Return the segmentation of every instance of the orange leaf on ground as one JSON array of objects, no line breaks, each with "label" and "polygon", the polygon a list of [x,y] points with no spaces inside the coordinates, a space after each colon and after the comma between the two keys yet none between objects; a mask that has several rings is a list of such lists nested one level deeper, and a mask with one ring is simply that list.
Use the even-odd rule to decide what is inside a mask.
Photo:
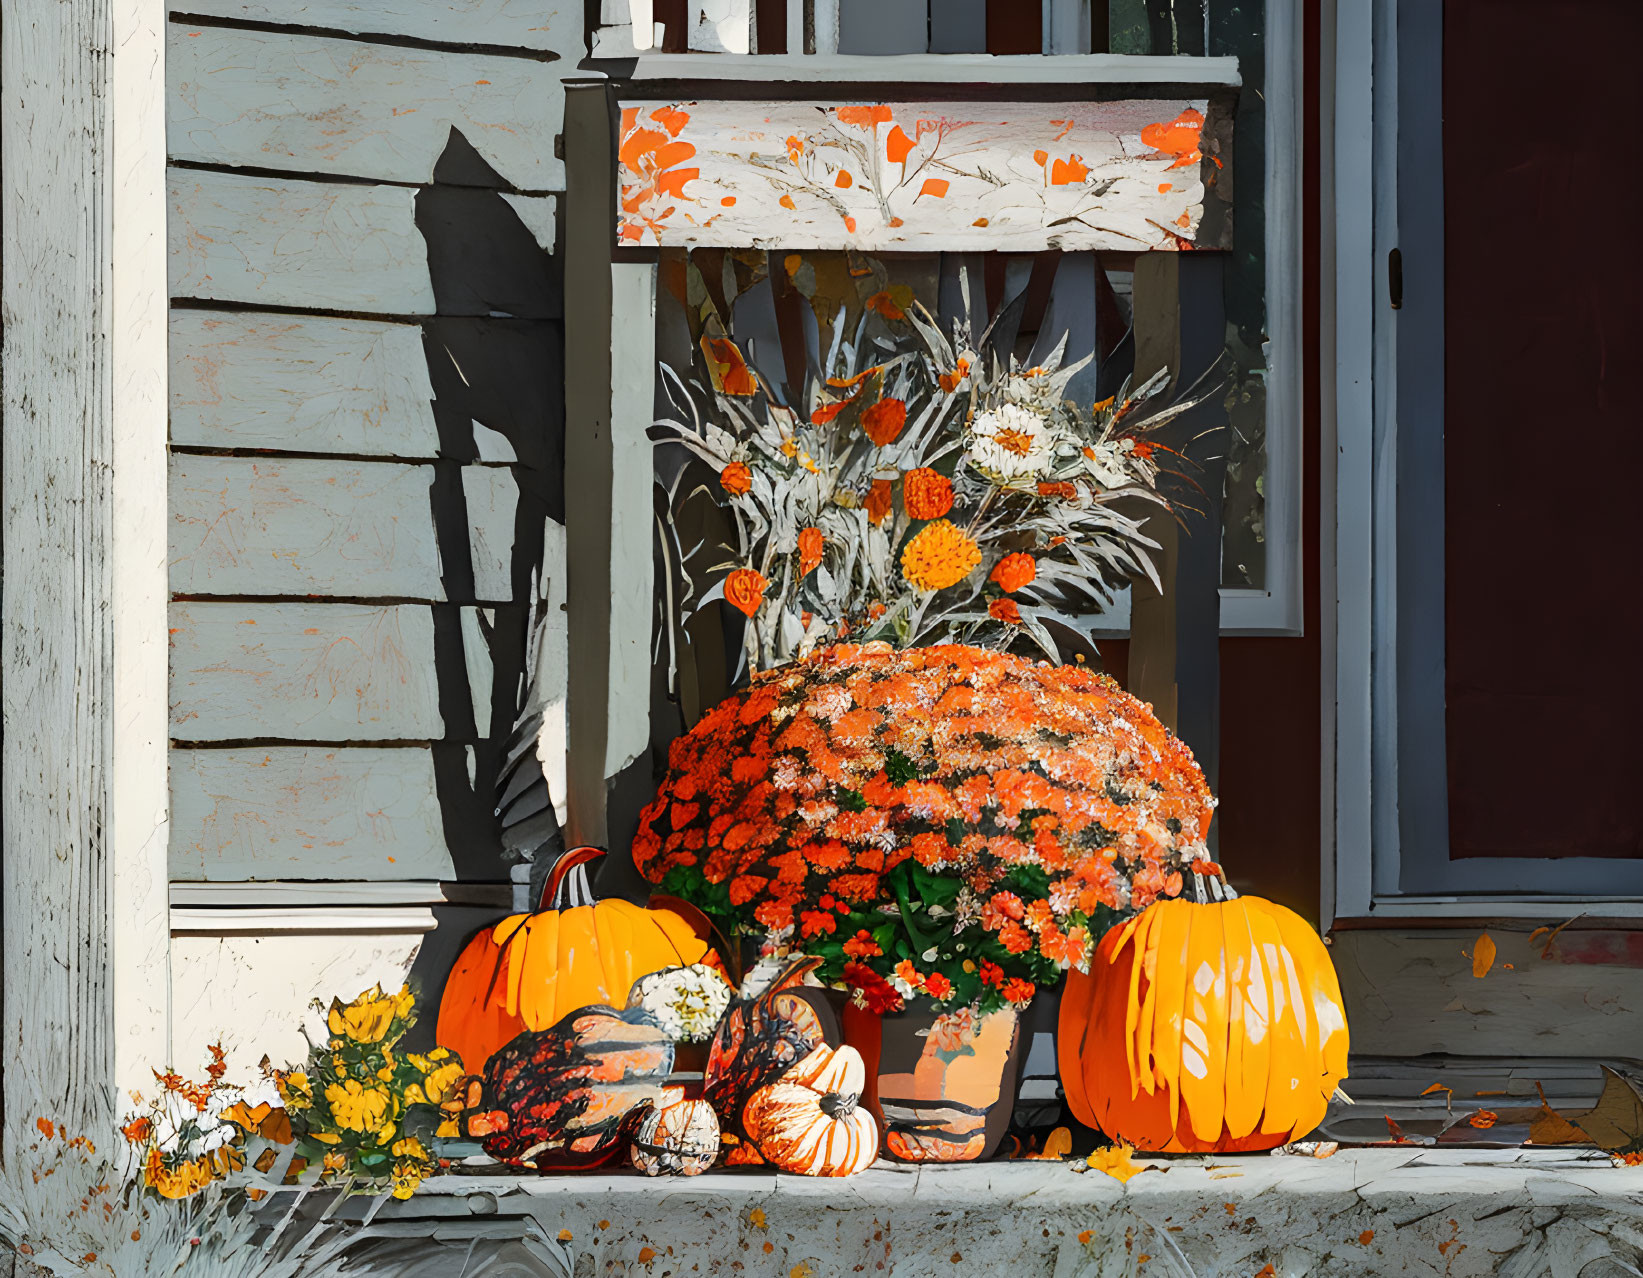
[{"label": "orange leaf on ground", "polygon": [[948,179],[931,178],[925,180],[919,193],[921,197],[927,195],[937,198],[945,197],[950,186]]},{"label": "orange leaf on ground", "polygon": [[1473,1127],[1477,1129],[1487,1129],[1493,1127],[1498,1120],[1498,1116],[1496,1112],[1489,1110],[1480,1110],[1469,1117],[1467,1121]]},{"label": "orange leaf on ground", "polygon": [[1472,969],[1474,977],[1480,979],[1488,973],[1494,964],[1497,954],[1497,946],[1487,933],[1482,933],[1474,944],[1472,959]]}]

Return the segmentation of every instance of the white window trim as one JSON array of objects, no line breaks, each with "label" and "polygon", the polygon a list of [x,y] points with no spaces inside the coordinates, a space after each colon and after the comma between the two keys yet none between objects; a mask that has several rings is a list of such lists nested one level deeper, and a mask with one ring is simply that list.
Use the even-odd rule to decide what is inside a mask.
[{"label": "white window trim", "polygon": [[[1335,458],[1334,484],[1326,465],[1323,476],[1324,720],[1325,777],[1323,803],[1325,840],[1323,920],[1327,928],[1338,917],[1563,919],[1579,913],[1605,917],[1643,917],[1643,897],[1510,893],[1423,895],[1398,892],[1396,838],[1376,837],[1376,829],[1396,829],[1395,763],[1376,757],[1376,745],[1392,721],[1386,706],[1387,662],[1375,663],[1376,612],[1387,615],[1388,574],[1376,572],[1377,552],[1386,555],[1393,525],[1390,485],[1376,478],[1393,472],[1391,456],[1377,454],[1375,439],[1395,440],[1396,387],[1384,269],[1389,229],[1396,226],[1396,185],[1376,177],[1395,163],[1395,105],[1383,84],[1395,81],[1396,0],[1324,5],[1324,108],[1325,166],[1325,244],[1323,313],[1326,318],[1323,456]],[[1376,48],[1382,53],[1383,92],[1376,99]]]}]

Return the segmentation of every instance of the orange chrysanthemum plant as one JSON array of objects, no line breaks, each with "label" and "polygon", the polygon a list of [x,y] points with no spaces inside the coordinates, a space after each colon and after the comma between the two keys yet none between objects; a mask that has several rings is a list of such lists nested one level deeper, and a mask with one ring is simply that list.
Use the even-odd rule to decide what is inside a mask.
[{"label": "orange chrysanthemum plant", "polygon": [[957,644],[900,650],[876,643],[826,648],[754,679],[751,688],[719,704],[671,747],[669,772],[655,801],[644,811],[633,847],[635,863],[653,883],[704,908],[727,932],[763,936],[772,948],[801,950],[824,959],[819,976],[854,989],[865,1007],[890,1012],[917,991],[947,1008],[978,1004],[983,1011],[1026,1000],[1069,968],[1084,969],[1108,924],[1158,899],[1180,896],[1206,867],[1204,842],[1215,802],[1189,750],[1141,704],[1104,675]]},{"label": "orange chrysanthemum plant", "polygon": [[[967,303],[947,331],[906,285],[890,284],[885,264],[857,256],[788,254],[777,267],[760,254],[735,260],[731,275],[762,281],[764,270],[786,271],[787,279],[769,286],[809,297],[825,339],[802,360],[771,361],[769,345],[743,348],[713,294],[730,276],[709,280],[692,261],[682,261],[676,289],[691,324],[693,370],[666,370],[663,380],[677,414],[656,424],[656,439],[681,446],[711,468],[712,478],[688,486],[723,505],[731,519],[723,557],[674,591],[690,612],[723,600],[747,617],[745,644],[749,667],[764,670],[844,638],[913,645],[960,641],[1005,650],[1036,649],[1064,661],[1053,621],[1081,630],[1132,577],[1155,576],[1137,502],[1167,506],[1160,479],[1180,457],[1152,435],[1193,404],[1164,404],[1167,373],[1100,403],[1074,403],[1069,388],[1090,359],[1066,360],[1064,343],[1031,367],[972,329]],[[802,385],[785,384],[774,370],[806,367]]]}]

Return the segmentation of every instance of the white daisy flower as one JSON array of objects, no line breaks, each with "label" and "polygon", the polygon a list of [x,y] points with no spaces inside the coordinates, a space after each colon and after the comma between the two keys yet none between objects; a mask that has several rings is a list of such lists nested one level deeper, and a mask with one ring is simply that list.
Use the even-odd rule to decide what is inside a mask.
[{"label": "white daisy flower", "polygon": [[1002,484],[1041,474],[1054,460],[1054,442],[1046,418],[1019,405],[1006,403],[998,408],[977,413],[973,423],[969,452],[969,463],[986,476]]}]

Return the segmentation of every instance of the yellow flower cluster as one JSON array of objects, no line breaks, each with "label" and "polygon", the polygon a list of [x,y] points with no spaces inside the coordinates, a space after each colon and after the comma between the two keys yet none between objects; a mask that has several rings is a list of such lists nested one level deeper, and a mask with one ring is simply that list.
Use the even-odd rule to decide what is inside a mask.
[{"label": "yellow flower cluster", "polygon": [[334,999],[327,1013],[328,1042],[313,1045],[305,1068],[279,1076],[280,1091],[293,1116],[302,1152],[320,1168],[321,1179],[345,1176],[356,1181],[389,1186],[396,1197],[406,1198],[440,1165],[421,1137],[457,1135],[454,1119],[443,1108],[457,1092],[465,1071],[459,1058],[445,1047],[424,1054],[398,1051],[399,1042],[414,1023],[414,997],[408,988],[389,994],[374,986],[346,1004]]}]

